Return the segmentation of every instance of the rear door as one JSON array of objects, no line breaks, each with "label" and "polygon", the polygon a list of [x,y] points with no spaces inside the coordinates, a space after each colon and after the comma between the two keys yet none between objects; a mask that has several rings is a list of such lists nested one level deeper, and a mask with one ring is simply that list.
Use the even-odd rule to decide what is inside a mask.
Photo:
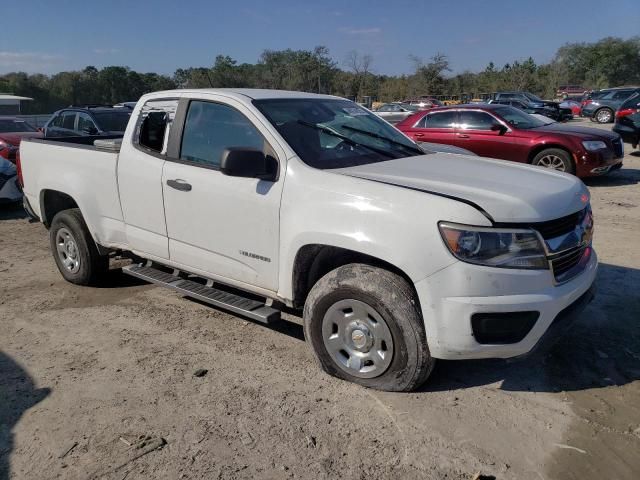
[{"label": "rear door", "polygon": [[167,148],[169,132],[171,131],[178,104],[178,99],[153,99],[147,101],[141,108],[131,142],[124,143],[119,156],[118,167],[118,184],[127,240],[132,249],[160,259],[169,259],[168,243],[164,212],[164,201],[161,183],[163,166],[167,157]]},{"label": "rear door", "polygon": [[284,180],[284,165],[280,165],[281,172],[276,182],[224,175],[219,169],[223,150],[233,147],[258,149],[282,162],[285,157],[284,152],[264,124],[241,102],[225,97],[211,95],[209,100],[190,100],[187,105],[178,159],[166,161],[162,181],[170,259],[198,273],[203,272],[212,278],[259,287],[271,291],[277,291],[278,285],[277,269],[279,254],[280,203]]},{"label": "rear door", "polygon": [[457,110],[447,110],[439,112],[432,112],[425,115],[414,125],[407,129],[403,130],[405,134],[416,141],[420,141],[437,143],[455,145],[455,127],[457,123]]}]

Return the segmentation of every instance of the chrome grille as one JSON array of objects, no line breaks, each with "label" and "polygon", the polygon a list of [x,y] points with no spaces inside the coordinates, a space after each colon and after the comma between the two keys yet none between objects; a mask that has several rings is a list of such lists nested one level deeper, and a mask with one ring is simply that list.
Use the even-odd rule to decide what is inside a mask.
[{"label": "chrome grille", "polygon": [[566,251],[552,257],[549,257],[554,276],[557,282],[562,282],[571,278],[582,270],[582,268],[573,269],[581,265],[583,259],[588,260],[591,251],[590,247],[584,245]]},{"label": "chrome grille", "polygon": [[558,237],[566,234],[574,230],[578,224],[582,221],[587,210],[585,207],[584,209],[569,215],[556,219],[548,221],[525,224],[519,223],[496,223],[495,226],[501,228],[530,228],[539,232],[542,237],[546,240]]}]

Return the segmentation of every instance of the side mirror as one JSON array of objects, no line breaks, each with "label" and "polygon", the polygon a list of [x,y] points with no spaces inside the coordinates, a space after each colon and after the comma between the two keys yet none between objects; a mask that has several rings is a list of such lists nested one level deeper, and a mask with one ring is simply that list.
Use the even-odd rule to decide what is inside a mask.
[{"label": "side mirror", "polygon": [[236,177],[255,178],[270,181],[275,181],[277,177],[277,162],[273,157],[265,155],[262,151],[253,149],[238,147],[232,147],[224,150],[221,161],[220,170],[223,174]]},{"label": "side mirror", "polygon": [[497,124],[492,125],[491,130],[499,132],[500,135],[504,135],[508,130],[507,127],[499,123],[495,123]]},{"label": "side mirror", "polygon": [[94,135],[98,133],[97,129],[94,127],[87,126],[82,129],[82,132],[87,134],[90,135]]}]

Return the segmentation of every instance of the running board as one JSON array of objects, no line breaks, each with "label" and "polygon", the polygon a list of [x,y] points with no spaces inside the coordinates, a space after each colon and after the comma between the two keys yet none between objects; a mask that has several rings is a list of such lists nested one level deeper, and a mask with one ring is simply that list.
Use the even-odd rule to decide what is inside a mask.
[{"label": "running board", "polygon": [[136,277],[143,280],[176,290],[184,296],[196,299],[212,305],[252,319],[261,323],[270,324],[280,320],[280,311],[266,305],[262,302],[244,297],[195,282],[163,271],[152,267],[137,265],[130,265],[122,268],[123,273]]}]

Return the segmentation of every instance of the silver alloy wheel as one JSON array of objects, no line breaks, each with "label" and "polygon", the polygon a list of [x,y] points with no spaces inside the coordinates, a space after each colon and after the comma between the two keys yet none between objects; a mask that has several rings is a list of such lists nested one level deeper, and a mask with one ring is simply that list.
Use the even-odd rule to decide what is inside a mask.
[{"label": "silver alloy wheel", "polygon": [[566,171],[566,167],[563,161],[559,156],[551,154],[547,154],[542,157],[537,161],[537,165],[556,170],[564,172]]},{"label": "silver alloy wheel", "polygon": [[597,121],[600,123],[608,123],[611,121],[612,115],[611,111],[605,108],[597,112],[596,117]]},{"label": "silver alloy wheel", "polygon": [[337,366],[350,375],[361,378],[373,378],[381,375],[388,369],[393,357],[393,339],[389,328],[383,318],[372,307],[365,303],[354,299],[346,299],[337,302],[330,307],[325,314],[322,322],[322,334],[325,347]]},{"label": "silver alloy wheel", "polygon": [[58,256],[65,269],[71,273],[77,273],[80,268],[80,256],[76,241],[73,236],[67,228],[61,227],[56,233],[56,248]]}]

